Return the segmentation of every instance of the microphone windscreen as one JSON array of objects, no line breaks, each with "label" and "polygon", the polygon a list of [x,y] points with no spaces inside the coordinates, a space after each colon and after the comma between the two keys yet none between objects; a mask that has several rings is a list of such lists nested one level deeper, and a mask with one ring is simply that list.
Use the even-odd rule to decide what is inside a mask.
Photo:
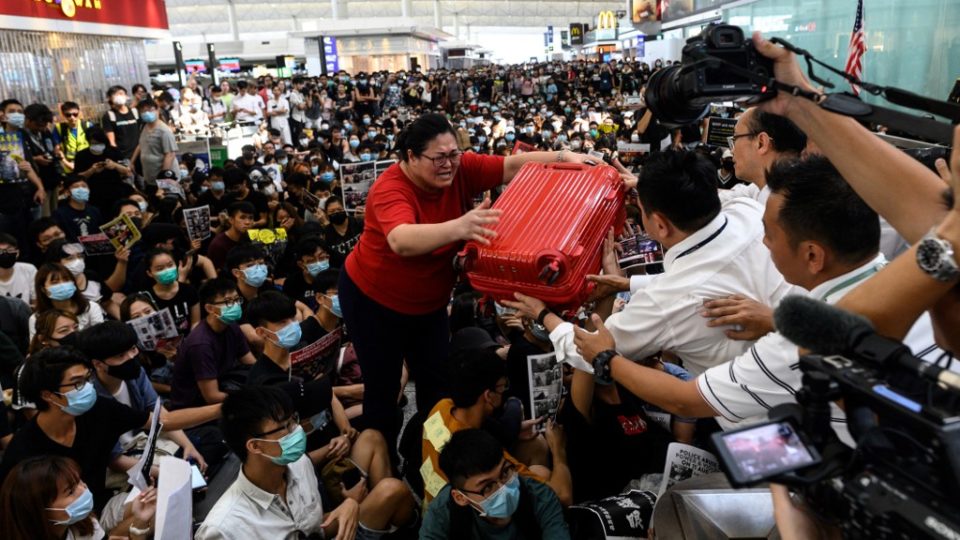
[{"label": "microphone windscreen", "polygon": [[818,354],[843,354],[851,348],[851,339],[864,331],[871,332],[873,327],[869,320],[863,317],[808,297],[796,295],[791,295],[782,300],[774,313],[774,320],[777,331],[796,345],[810,350]]}]

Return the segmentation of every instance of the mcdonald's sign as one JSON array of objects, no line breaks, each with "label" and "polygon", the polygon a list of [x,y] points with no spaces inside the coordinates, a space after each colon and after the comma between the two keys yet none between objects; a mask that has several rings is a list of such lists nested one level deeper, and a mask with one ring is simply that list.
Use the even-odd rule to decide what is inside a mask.
[{"label": "mcdonald's sign", "polygon": [[583,45],[584,41],[584,28],[582,23],[573,23],[569,25],[570,39],[570,45]]},{"label": "mcdonald's sign", "polygon": [[598,14],[597,21],[596,40],[617,40],[617,30],[618,22],[616,14],[612,11],[603,11]]}]

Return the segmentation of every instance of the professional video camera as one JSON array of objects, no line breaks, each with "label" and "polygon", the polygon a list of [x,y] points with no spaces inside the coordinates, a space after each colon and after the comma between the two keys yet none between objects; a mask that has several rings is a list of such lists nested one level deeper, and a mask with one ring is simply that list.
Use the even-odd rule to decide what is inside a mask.
[{"label": "professional video camera", "polygon": [[[650,78],[644,98],[655,117],[665,124],[685,125],[702,119],[709,111],[711,104],[721,102],[736,102],[753,103],[776,96],[776,89],[765,84],[773,77],[773,61],[756,52],[752,40],[745,37],[741,27],[723,24],[710,24],[697,36],[691,37],[683,48],[681,63],[655,72]],[[727,63],[739,66],[757,76],[752,78],[726,68]]]},{"label": "professional video camera", "polygon": [[786,92],[815,102],[823,109],[865,122],[880,124],[920,139],[949,146],[952,142],[952,123],[960,123],[960,104],[931,99],[900,89],[867,82],[817,60],[812,54],[780,38],[771,38],[771,42],[782,46],[805,60],[809,80],[827,90],[836,87],[833,83],[818,76],[814,71],[814,64],[821,66],[861,89],[863,95],[877,95],[896,105],[944,117],[948,122],[925,116],[916,116],[865,102],[859,97],[847,92],[822,94],[784,83],[775,79],[772,61],[757,52],[752,41],[737,26],[715,23],[707,26],[700,35],[690,38],[682,50],[681,63],[656,72],[651,76],[644,94],[646,104],[659,122],[669,127],[684,125],[699,121],[707,114],[712,103],[729,102],[750,105],[773,98],[780,92]]},{"label": "professional video camera", "polygon": [[[785,337],[814,353],[800,358],[804,386],[796,395],[798,403],[771,408],[768,423],[715,434],[713,440],[728,478],[734,486],[749,486],[768,481],[786,485],[803,499],[821,521],[839,526],[846,538],[883,539],[960,538],[960,375],[914,357],[904,345],[878,335],[866,319],[805,297],[787,297],[775,311],[776,326]],[[857,446],[852,449],[841,442],[832,428],[832,402],[842,401],[849,431]]]}]

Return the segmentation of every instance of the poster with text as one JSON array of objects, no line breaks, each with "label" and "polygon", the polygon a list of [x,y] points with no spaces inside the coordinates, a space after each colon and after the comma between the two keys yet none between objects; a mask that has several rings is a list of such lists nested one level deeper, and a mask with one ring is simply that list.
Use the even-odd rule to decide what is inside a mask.
[{"label": "poster with text", "polygon": [[555,416],[563,392],[562,375],[562,367],[556,360],[555,352],[527,356],[527,368],[531,403],[528,410],[531,418],[551,417]]},{"label": "poster with text", "polygon": [[100,227],[101,231],[108,237],[115,250],[123,248],[129,248],[141,239],[141,233],[131,220],[127,215],[122,215],[105,224]]},{"label": "poster with text", "polygon": [[184,209],[184,214],[188,235],[191,241],[196,240],[204,240],[211,236],[211,213],[209,205],[205,205],[200,207]]}]

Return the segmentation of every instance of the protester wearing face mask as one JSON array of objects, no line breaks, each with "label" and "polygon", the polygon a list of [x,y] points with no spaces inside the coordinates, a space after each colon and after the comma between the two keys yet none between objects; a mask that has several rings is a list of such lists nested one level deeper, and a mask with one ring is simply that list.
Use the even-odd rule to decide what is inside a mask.
[{"label": "protester wearing face mask", "polygon": [[21,252],[18,240],[14,237],[5,233],[0,233],[0,295],[16,299],[29,306],[35,302],[35,292],[34,283],[37,270],[35,266],[29,263],[19,261]]},{"label": "protester wearing face mask", "polygon": [[88,204],[90,197],[90,188],[84,179],[78,176],[69,176],[64,182],[64,188],[69,194],[67,204],[61,204],[54,213],[54,218],[65,233],[68,240],[76,242],[79,237],[86,236],[99,232],[99,228],[103,221],[99,209]]},{"label": "protester wearing face mask", "polygon": [[161,170],[175,170],[177,166],[176,153],[178,149],[172,130],[158,116],[158,104],[150,99],[139,102],[138,108],[144,127],[140,135],[140,142],[130,162],[135,162],[139,158],[143,167],[143,175],[147,184],[155,184]]},{"label": "protester wearing face mask", "polygon": [[85,255],[81,244],[69,243],[64,240],[55,240],[49,247],[46,254],[46,262],[61,264],[69,270],[76,280],[78,290],[90,301],[100,304],[107,313],[114,317],[118,316],[118,308],[112,301],[112,292],[123,286],[125,267],[117,265],[113,274],[105,280],[101,280],[95,270],[87,268]]},{"label": "protester wearing face mask", "polygon": [[334,268],[341,268],[349,254],[357,244],[364,227],[364,222],[347,214],[339,197],[331,196],[324,201],[323,208],[330,223],[324,230],[325,243],[330,257],[330,265]]},{"label": "protester wearing face mask", "polygon": [[115,147],[125,159],[131,159],[139,143],[140,129],[140,110],[128,107],[128,97],[125,88],[121,86],[114,86],[107,90],[106,96],[109,108],[103,115],[100,122],[106,135],[109,146]]},{"label": "protester wearing face mask", "polygon": [[198,296],[196,291],[189,283],[181,283],[179,279],[180,265],[172,252],[163,248],[154,248],[145,257],[146,275],[155,282],[152,286],[151,292],[156,301],[158,309],[168,308],[181,337],[188,335],[191,328],[197,325],[200,320],[200,309]]},{"label": "protester wearing face mask", "polygon": [[299,272],[293,272],[288,276],[283,285],[283,293],[292,299],[300,301],[316,313],[318,306],[314,284],[317,276],[330,269],[330,257],[317,237],[308,237],[300,242],[295,249],[296,264]]},{"label": "protester wearing face mask", "polygon": [[[30,342],[27,354],[32,355],[44,349],[62,346],[75,346],[76,333],[79,327],[77,316],[72,313],[54,309],[39,313],[36,320],[36,332]],[[15,391],[14,404],[14,409],[18,409],[17,398]]]},{"label": "protester wearing face mask", "polygon": [[111,206],[116,200],[129,197],[133,193],[134,187],[124,180],[132,176],[133,172],[121,151],[110,143],[106,133],[98,127],[92,126],[86,130],[86,138],[90,145],[86,148],[78,152],[74,161],[76,174],[86,182],[90,190],[89,204],[99,209],[102,213],[109,210]]},{"label": "protester wearing face mask", "polygon": [[255,360],[238,324],[243,315],[243,300],[232,281],[224,278],[213,278],[201,287],[199,294],[205,317],[191,332],[181,345],[174,366],[171,397],[169,403],[172,408],[194,407],[204,404],[219,403],[227,396],[221,389],[220,378],[224,379],[241,365],[250,366]]},{"label": "protester wearing face mask", "polygon": [[[9,540],[36,540],[43,539],[98,540],[106,538],[106,533],[94,514],[94,500],[89,486],[82,480],[80,468],[74,460],[56,455],[45,455],[28,458],[13,468],[0,490],[0,536]],[[135,531],[150,530],[156,509],[156,488],[150,488],[134,498],[131,505],[132,525]],[[132,540],[146,540],[149,534],[138,534],[130,532],[127,536]]]},{"label": "protester wearing face mask", "polygon": [[[153,411],[158,397],[141,363],[137,335],[132,326],[118,321],[107,321],[80,332],[77,337],[77,347],[92,363],[94,374],[92,381],[98,395],[98,401],[115,401],[141,412]],[[138,430],[132,430],[121,435],[112,453],[114,460],[113,469],[118,472],[125,471],[136,465],[141,451],[135,446]],[[182,430],[168,431],[165,435],[181,449],[176,452],[185,459],[194,461],[203,473],[208,465],[204,456]],[[196,417],[192,423],[199,424],[214,420],[219,416],[219,405],[192,410]],[[166,409],[161,405],[161,409],[166,415]]]},{"label": "protester wearing face mask", "polygon": [[[17,464],[35,455],[54,454],[75,460],[79,467],[79,475],[92,494],[95,507],[102,507],[110,495],[105,489],[105,471],[112,460],[111,451],[122,434],[133,429],[150,429],[151,413],[134,410],[114,400],[98,400],[96,389],[91,381],[94,376],[91,364],[78,350],[67,347],[57,347],[38,352],[25,365],[20,378],[25,400],[35,404],[38,413],[15,434],[0,463],[0,477],[5,478]],[[166,418],[164,429],[174,430],[182,427],[172,418]],[[72,438],[66,438],[63,433],[73,433]]]},{"label": "protester wearing face mask", "polygon": [[78,288],[73,274],[64,266],[54,263],[46,263],[39,268],[35,278],[36,312],[31,316],[29,324],[31,339],[35,333],[36,314],[51,309],[56,309],[75,314],[78,318],[80,329],[82,329],[104,321],[104,314],[102,309],[98,304],[88,301]]},{"label": "protester wearing face mask", "polygon": [[505,458],[502,446],[491,434],[479,429],[468,429],[454,433],[444,447],[439,459],[440,468],[450,480],[430,505],[421,528],[420,537],[426,540],[439,540],[449,538],[469,540],[504,537],[531,540],[539,538],[566,540],[570,535],[560,504],[552,490],[537,481],[519,475],[511,462]]}]

